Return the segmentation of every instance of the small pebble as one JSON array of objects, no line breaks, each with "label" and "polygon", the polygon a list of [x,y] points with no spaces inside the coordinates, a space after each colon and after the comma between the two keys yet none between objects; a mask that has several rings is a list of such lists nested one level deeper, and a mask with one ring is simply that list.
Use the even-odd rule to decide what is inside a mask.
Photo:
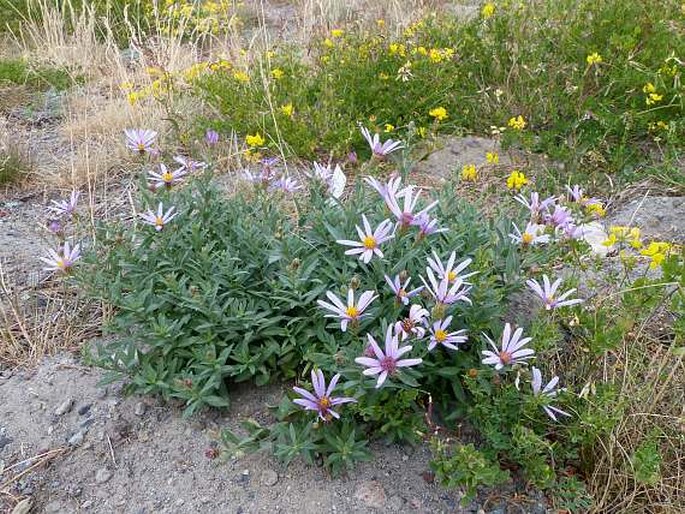
[{"label": "small pebble", "polygon": [[110,470],[106,468],[102,468],[96,472],[95,479],[96,483],[101,484],[105,483],[111,479],[113,475],[111,471]]},{"label": "small pebble", "polygon": [[78,446],[83,442],[84,438],[85,435],[83,431],[78,431],[69,438],[68,443],[71,446]]},{"label": "small pebble", "polygon": [[136,403],[134,410],[134,414],[138,416],[141,416],[145,414],[146,410],[146,405],[143,401]]},{"label": "small pebble", "polygon": [[78,414],[82,416],[86,414],[90,411],[91,407],[91,404],[85,404],[78,409]]},{"label": "small pebble", "polygon": [[72,409],[74,402],[73,398],[68,398],[62,402],[56,409],[54,413],[55,413],[56,416],[61,416],[67,413]]},{"label": "small pebble", "polygon": [[279,479],[278,475],[274,470],[266,469],[261,475],[261,483],[266,486],[275,486]]}]

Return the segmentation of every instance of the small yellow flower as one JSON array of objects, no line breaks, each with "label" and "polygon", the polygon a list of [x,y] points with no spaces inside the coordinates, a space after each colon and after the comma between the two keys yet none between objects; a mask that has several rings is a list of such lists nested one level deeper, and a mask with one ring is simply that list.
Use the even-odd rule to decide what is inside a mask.
[{"label": "small yellow flower", "polygon": [[398,43],[391,43],[388,48],[388,51],[390,55],[398,55],[402,57],[406,57],[406,48],[404,44]]},{"label": "small yellow flower", "polygon": [[599,53],[595,52],[594,52],[586,56],[586,61],[589,66],[590,66],[604,62],[602,57]]},{"label": "small yellow flower", "polygon": [[499,164],[499,156],[497,152],[487,152],[486,155],[486,159],[489,164],[493,164],[495,165]]},{"label": "small yellow flower", "polygon": [[656,92],[656,88],[653,83],[649,82],[648,83],[644,85],[642,89],[644,93],[648,94],[650,93],[654,93]]},{"label": "small yellow flower", "polygon": [[492,2],[488,2],[483,5],[483,6],[481,10],[481,15],[484,19],[488,19],[490,18],[494,15],[496,7],[494,3]]},{"label": "small yellow flower", "polygon": [[418,127],[416,130],[418,136],[422,138],[425,138],[427,134],[427,127],[423,126],[422,127]]},{"label": "small yellow flower", "polygon": [[518,116],[510,118],[508,122],[508,126],[513,129],[518,131],[522,130],[526,127],[527,123],[522,115],[518,115]]},{"label": "small yellow flower", "polygon": [[463,166],[462,170],[461,175],[462,180],[467,181],[476,181],[478,177],[477,169],[474,164],[468,164]]},{"label": "small yellow flower", "polygon": [[506,184],[510,190],[519,191],[521,188],[529,183],[529,181],[523,173],[517,170],[513,170],[510,175],[507,179]]},{"label": "small yellow flower", "polygon": [[449,117],[447,111],[444,107],[438,107],[434,108],[429,111],[429,115],[439,122],[439,121],[443,121]]},{"label": "small yellow flower", "polygon": [[279,80],[285,76],[285,73],[279,68],[275,68],[277,69],[272,70],[272,76],[275,80]]},{"label": "small yellow flower", "polygon": [[250,78],[248,74],[246,72],[239,70],[235,70],[233,73],[233,77],[239,82],[245,83],[249,82]]},{"label": "small yellow flower", "polygon": [[586,211],[591,214],[598,217],[602,217],[606,215],[606,211],[605,209],[601,203],[591,203],[586,206]]},{"label": "small yellow flower", "polygon": [[343,36],[344,32],[344,30],[340,29],[332,29],[331,32],[331,36],[334,38],[338,38]]},{"label": "small yellow flower", "polygon": [[294,112],[294,108],[292,103],[288,103],[288,104],[283,105],[280,107],[280,111],[286,116],[291,118]]},{"label": "small yellow flower", "polygon": [[653,93],[649,93],[648,97],[646,99],[646,104],[648,105],[652,105],[659,102],[663,100],[663,95],[661,94]]},{"label": "small yellow flower", "polygon": [[264,146],[265,140],[259,132],[258,132],[253,135],[249,135],[249,133],[246,137],[246,143],[248,146],[252,148]]},{"label": "small yellow flower", "polygon": [[662,264],[668,254],[672,251],[673,247],[670,243],[664,242],[650,242],[648,247],[640,251],[640,254],[650,258],[651,260],[649,267],[653,270]]},{"label": "small yellow flower", "polygon": [[376,22],[377,26],[380,28],[384,27],[385,25],[385,20],[383,19],[377,19]]},{"label": "small yellow flower", "polygon": [[134,84],[130,82],[121,82],[123,83],[119,84],[119,88],[124,91],[130,91],[134,89]]},{"label": "small yellow flower", "polygon": [[389,75],[383,72],[381,72],[378,77],[379,77],[380,80],[384,80],[385,81],[390,79]]},{"label": "small yellow flower", "polygon": [[443,59],[444,58],[443,54],[440,50],[435,48],[431,48],[428,53],[428,55],[430,59],[433,63],[440,63]]},{"label": "small yellow flower", "polygon": [[387,123],[384,126],[384,132],[388,133],[393,131],[395,130],[395,126],[391,124]]},{"label": "small yellow flower", "polygon": [[130,105],[132,106],[136,104],[139,99],[139,95],[136,91],[132,91],[127,94],[127,99]]},{"label": "small yellow flower", "polygon": [[332,39],[326,38],[323,43],[325,47],[331,48],[335,46],[334,42],[331,40]]}]

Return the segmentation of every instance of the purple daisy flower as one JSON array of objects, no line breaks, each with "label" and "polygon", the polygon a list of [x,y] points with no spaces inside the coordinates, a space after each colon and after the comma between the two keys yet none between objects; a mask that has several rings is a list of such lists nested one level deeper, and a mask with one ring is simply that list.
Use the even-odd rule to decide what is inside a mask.
[{"label": "purple daisy flower", "polygon": [[466,342],[468,338],[466,335],[466,330],[459,330],[455,332],[449,332],[448,329],[454,317],[449,316],[443,320],[438,320],[434,322],[430,331],[431,333],[430,342],[427,350],[432,351],[437,345],[441,345],[453,350],[458,350],[458,345]]},{"label": "purple daisy flower", "polygon": [[461,279],[457,277],[451,285],[447,276],[443,277],[440,281],[436,278],[431,268],[426,268],[428,278],[428,282],[422,276],[421,278],[427,290],[438,304],[445,305],[450,305],[459,301],[463,301],[472,304],[471,300],[466,296],[470,289],[469,287],[465,287],[465,283]]},{"label": "purple daisy flower", "polygon": [[414,194],[413,188],[409,187],[402,190],[403,204],[401,208],[397,199],[401,197],[392,194],[389,190],[385,197],[386,203],[388,207],[397,220],[399,226],[405,228],[411,225],[418,225],[425,215],[434,207],[438,204],[438,200],[433,202],[423,209],[418,212],[414,213],[421,192],[421,188]]},{"label": "purple daisy flower", "polygon": [[175,171],[169,171],[166,165],[160,162],[160,172],[148,171],[148,181],[152,189],[155,190],[161,187],[165,187],[166,189],[170,189],[175,185],[181,182],[183,177],[188,173],[183,166]]},{"label": "purple daisy flower", "polygon": [[149,208],[145,213],[140,213],[139,215],[145,223],[154,227],[157,232],[161,231],[172,219],[176,217],[175,207],[170,207],[165,213],[164,210],[163,204],[161,201],[158,205],[158,209],[156,213]]},{"label": "purple daisy flower", "polygon": [[72,248],[67,240],[64,243],[63,249],[59,252],[52,249],[47,249],[48,257],[41,257],[40,259],[48,266],[44,268],[47,271],[56,271],[62,273],[68,273],[71,269],[76,261],[81,257],[80,250],[78,243]]},{"label": "purple daisy flower", "polygon": [[286,193],[293,193],[303,188],[302,187],[297,180],[292,178],[286,175],[284,175],[271,183],[270,187],[271,191],[278,190],[282,191]]},{"label": "purple daisy flower", "polygon": [[384,275],[385,279],[391,289],[395,295],[397,304],[409,305],[409,299],[421,292],[425,288],[422,286],[410,291],[406,291],[411,280],[410,276],[402,285],[400,275],[396,275],[392,280],[388,275]]},{"label": "purple daisy flower", "polygon": [[409,316],[395,323],[394,327],[395,333],[401,341],[404,341],[411,336],[418,338],[424,337],[425,331],[424,325],[426,320],[431,314],[424,308],[419,305],[415,304],[411,306]]},{"label": "purple daisy flower", "polygon": [[383,143],[380,142],[380,136],[376,133],[371,135],[368,129],[362,126],[361,125],[360,129],[364,138],[369,145],[375,157],[379,159],[383,159],[392,152],[404,148],[403,142],[396,141],[389,139]]},{"label": "purple daisy flower", "polygon": [[447,278],[449,283],[452,283],[459,279],[463,281],[467,278],[478,273],[474,272],[462,275],[459,274],[471,264],[472,259],[468,258],[455,266],[456,254],[455,250],[452,252],[446,264],[443,264],[436,252],[432,251],[433,258],[428,257],[428,263],[430,267],[437,275],[439,279]]},{"label": "purple daisy flower", "polygon": [[334,375],[327,388],[324,376],[321,370],[312,370],[311,375],[311,379],[314,390],[314,394],[302,388],[298,387],[293,388],[302,398],[293,399],[293,402],[307,410],[317,411],[318,415],[322,420],[327,422],[334,418],[339,419],[339,414],[332,409],[332,407],[348,403],[357,403],[356,399],[349,397],[343,397],[333,398],[332,394],[340,378],[340,374]]},{"label": "purple daisy flower", "polygon": [[563,229],[568,225],[573,223],[572,213],[565,208],[559,205],[556,205],[553,213],[545,215],[545,222],[559,229]]},{"label": "purple daisy flower", "polygon": [[553,196],[541,201],[538,192],[531,192],[529,199],[521,194],[514,197],[514,199],[526,207],[530,213],[531,219],[538,220],[542,213],[554,205],[557,199]]},{"label": "purple daisy flower", "polygon": [[322,300],[317,301],[318,305],[332,312],[324,317],[332,317],[341,319],[341,330],[345,332],[349,323],[355,323],[364,316],[364,311],[377,297],[373,291],[366,291],[360,295],[358,302],[355,302],[354,291],[351,287],[348,291],[347,302],[346,306],[336,295],[329,291],[326,294],[327,298],[333,303],[329,303]]},{"label": "purple daisy flower", "polygon": [[[542,376],[540,370],[533,365],[532,370],[531,386],[535,396],[543,397],[548,401],[555,398],[562,389],[555,389],[559,381],[558,376],[555,376],[542,388]],[[558,421],[557,414],[570,417],[570,414],[556,407],[547,404],[542,406],[542,408],[549,417],[554,421]]]},{"label": "purple daisy flower", "polygon": [[155,141],[158,135],[156,131],[145,129],[125,129],[126,143],[126,147],[140,154],[153,153]]},{"label": "purple daisy flower", "polygon": [[208,129],[205,134],[205,143],[210,146],[213,146],[217,144],[219,140],[219,134],[215,130],[209,129]]},{"label": "purple daisy flower", "polygon": [[362,216],[364,231],[359,226],[355,226],[360,239],[359,241],[345,240],[336,240],[338,244],[355,247],[344,252],[347,255],[355,255],[360,254],[359,259],[363,262],[368,264],[374,255],[383,258],[383,254],[379,247],[383,243],[394,238],[393,225],[391,221],[386,219],[373,231],[365,215]]},{"label": "purple daisy flower", "polygon": [[188,157],[178,155],[172,159],[180,165],[182,170],[193,173],[192,172],[203,169],[208,165],[204,162],[200,161],[196,161]]},{"label": "purple daisy flower", "polygon": [[47,208],[55,214],[59,216],[63,215],[71,218],[74,214],[76,210],[80,192],[76,191],[72,191],[69,200],[58,200],[60,201],[52,200],[51,202],[53,205]]},{"label": "purple daisy flower", "polygon": [[557,291],[562,281],[560,277],[552,284],[547,275],[543,275],[543,285],[533,279],[527,280],[526,285],[543,301],[546,310],[552,310],[561,307],[575,305],[583,302],[583,299],[565,299],[575,292],[575,288],[569,290],[564,293],[557,296]]},{"label": "purple daisy flower", "polygon": [[421,358],[409,359],[400,359],[400,357],[411,350],[413,346],[407,345],[400,348],[397,334],[393,334],[393,326],[389,325],[386,332],[385,345],[385,351],[381,350],[374,338],[369,334],[367,334],[368,341],[374,355],[373,357],[359,357],[355,359],[356,363],[361,365],[367,367],[362,373],[367,376],[373,376],[378,375],[376,388],[380,388],[388,377],[397,373],[399,368],[418,365],[423,362]]},{"label": "purple daisy flower", "polygon": [[434,234],[447,232],[450,229],[446,228],[438,228],[437,225],[438,222],[437,219],[432,219],[429,215],[424,213],[417,216],[415,222],[415,223],[419,228],[419,232],[418,237],[421,238]]},{"label": "purple daisy flower", "polygon": [[523,363],[534,356],[535,350],[523,347],[533,339],[529,337],[522,339],[523,329],[519,328],[512,334],[511,325],[506,322],[502,336],[502,346],[500,350],[487,335],[484,335],[490,345],[494,351],[487,350],[481,351],[485,358],[481,360],[483,364],[494,365],[497,371],[508,365]]}]

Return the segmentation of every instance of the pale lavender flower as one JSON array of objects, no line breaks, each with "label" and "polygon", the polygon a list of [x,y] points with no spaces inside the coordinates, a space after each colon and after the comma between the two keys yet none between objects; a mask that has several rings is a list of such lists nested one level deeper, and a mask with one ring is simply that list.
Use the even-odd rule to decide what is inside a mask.
[{"label": "pale lavender flower", "polygon": [[205,162],[200,161],[196,161],[188,157],[178,155],[173,158],[174,161],[181,165],[181,169],[185,170],[187,172],[192,172],[203,169],[207,166]]},{"label": "pale lavender flower", "polygon": [[523,347],[533,339],[529,337],[522,338],[523,329],[519,328],[512,334],[511,325],[506,322],[502,336],[502,346],[500,350],[487,335],[483,335],[488,341],[494,351],[487,350],[481,351],[485,357],[482,361],[483,364],[494,365],[497,371],[508,365],[523,363],[534,356],[535,350]]},{"label": "pale lavender flower", "polygon": [[454,350],[458,350],[458,345],[466,342],[468,338],[466,335],[466,330],[459,330],[455,332],[449,332],[448,330],[453,318],[452,316],[449,316],[443,320],[438,320],[434,322],[430,331],[431,333],[430,342],[428,346],[428,350],[431,351],[439,344],[447,348]]},{"label": "pale lavender flower", "polygon": [[551,240],[549,234],[544,234],[545,226],[530,222],[529,221],[523,233],[520,230],[516,225],[512,223],[515,232],[508,235],[514,243],[525,245],[534,245],[547,243]]},{"label": "pale lavender flower", "polygon": [[80,192],[76,191],[72,191],[69,200],[58,200],[60,201],[52,200],[51,202],[53,205],[47,208],[51,211],[59,216],[63,215],[71,218],[74,214],[76,210]]},{"label": "pale lavender flower", "polygon": [[389,139],[381,144],[379,134],[375,133],[372,137],[369,130],[362,126],[359,126],[363,136],[369,145],[375,157],[382,159],[396,150],[404,148],[403,142],[395,141]]},{"label": "pale lavender flower", "polygon": [[332,169],[330,164],[325,166],[315,161],[313,165],[314,170],[313,171],[312,177],[321,181],[327,184],[332,179],[333,173]]},{"label": "pale lavender flower", "polygon": [[302,398],[293,399],[293,402],[307,410],[317,411],[319,418],[324,421],[330,421],[333,417],[339,419],[339,414],[332,409],[332,407],[348,403],[357,402],[356,398],[344,397],[333,398],[332,394],[340,378],[340,374],[334,374],[327,388],[324,376],[321,370],[312,370],[311,375],[311,379],[314,390],[314,394],[302,388],[298,387],[293,388]]},{"label": "pale lavender flower", "polygon": [[437,225],[438,222],[437,219],[433,219],[427,214],[423,213],[416,217],[415,223],[419,228],[419,238],[434,234],[447,232],[450,229],[446,228],[438,228]]},{"label": "pale lavender flower", "polygon": [[270,190],[280,190],[286,193],[293,193],[301,189],[302,189],[302,185],[295,179],[286,175],[282,175],[280,178],[272,182],[270,186]]},{"label": "pale lavender flower", "polygon": [[[556,389],[559,379],[556,375],[542,388],[542,376],[540,370],[534,366],[532,368],[532,374],[531,385],[534,395],[543,397],[548,401],[554,399],[562,389]],[[548,404],[542,405],[542,407],[546,414],[554,421],[558,421],[557,415],[571,416],[571,414]]]},{"label": "pale lavender flower", "polygon": [[388,207],[389,207],[388,197],[397,198],[404,197],[408,192],[412,190],[412,186],[408,186],[402,189],[400,189],[402,179],[398,176],[390,178],[387,183],[383,183],[371,176],[367,176],[363,180],[372,187],[383,199]]},{"label": "pale lavender flower", "polygon": [[158,135],[156,131],[145,129],[125,129],[126,141],[126,147],[140,154],[153,153],[155,141]]},{"label": "pale lavender flower", "polygon": [[458,277],[450,284],[449,278],[445,276],[439,282],[430,268],[426,268],[428,278],[428,282],[422,276],[421,279],[427,290],[438,304],[445,305],[450,305],[459,301],[463,301],[472,304],[471,300],[467,296],[470,288],[465,287],[465,283]]},{"label": "pale lavender flower", "polygon": [[149,208],[145,213],[140,213],[139,215],[145,223],[154,227],[156,231],[161,231],[170,221],[176,217],[175,207],[170,207],[165,213],[164,210],[163,203],[160,202],[156,213]]},{"label": "pale lavender flower", "polygon": [[48,257],[42,257],[39,259],[49,266],[43,268],[47,271],[55,271],[63,273],[68,273],[71,269],[76,261],[81,257],[80,250],[78,243],[72,248],[67,240],[66,242],[65,240],[63,248],[59,253],[52,249],[47,249]]},{"label": "pale lavender flower", "polygon": [[47,222],[47,229],[52,233],[58,235],[62,234],[64,230],[64,228],[60,220],[56,219],[52,219]]},{"label": "pale lavender flower", "polygon": [[552,196],[541,201],[538,192],[531,192],[529,199],[521,194],[514,197],[514,199],[526,207],[529,211],[532,219],[538,220],[541,214],[555,204],[556,200],[556,197]]},{"label": "pale lavender flower", "polygon": [[339,199],[342,195],[347,182],[347,179],[342,169],[338,163],[332,171],[331,165],[324,166],[314,161],[314,170],[312,177],[324,183],[327,187],[328,193],[334,198]]},{"label": "pale lavender flower", "polygon": [[366,291],[361,294],[358,302],[355,302],[354,294],[354,290],[350,288],[348,292],[346,305],[334,294],[330,290],[326,294],[327,298],[333,303],[329,303],[322,300],[317,301],[318,305],[327,310],[331,311],[331,314],[326,314],[325,317],[339,318],[341,321],[341,330],[345,332],[349,323],[355,323],[365,316],[364,312],[369,305],[377,298],[373,291]]},{"label": "pale lavender flower", "polygon": [[347,159],[350,164],[356,164],[358,160],[358,157],[355,151],[350,151],[348,154]]},{"label": "pale lavender flower", "polygon": [[207,145],[212,146],[216,145],[218,143],[219,139],[219,134],[215,130],[209,129],[208,129],[205,134],[205,141]]},{"label": "pale lavender flower", "polygon": [[472,259],[468,258],[455,266],[456,254],[455,250],[452,252],[446,264],[443,264],[436,252],[432,251],[433,258],[429,257],[427,258],[429,266],[437,275],[439,279],[447,278],[449,283],[452,283],[459,279],[463,280],[478,273],[476,272],[461,275],[460,273],[466,269],[471,264]]},{"label": "pale lavender flower", "polygon": [[571,200],[584,206],[591,204],[601,203],[600,199],[594,198],[588,198],[584,195],[584,191],[579,185],[569,186],[567,184],[566,189]]},{"label": "pale lavender flower", "polygon": [[421,358],[409,359],[400,359],[400,357],[413,349],[410,345],[399,347],[398,335],[394,334],[392,325],[389,325],[386,332],[385,343],[385,351],[381,350],[374,338],[369,334],[367,334],[368,341],[373,353],[373,357],[364,356],[356,358],[355,362],[363,366],[368,367],[362,373],[367,376],[373,376],[378,375],[376,388],[380,388],[388,377],[393,375],[398,372],[398,368],[418,365],[423,362]]},{"label": "pale lavender flower", "polygon": [[182,179],[188,172],[182,167],[174,171],[169,171],[166,165],[160,162],[160,172],[148,171],[148,181],[153,190],[162,187],[169,189],[175,185],[182,181]]},{"label": "pale lavender flower", "polygon": [[543,301],[546,310],[552,310],[561,307],[575,305],[583,302],[583,299],[571,299],[567,300],[566,298],[575,292],[575,288],[569,290],[564,293],[557,296],[557,291],[562,281],[560,277],[552,284],[547,275],[543,275],[543,284],[538,283],[536,280],[532,279],[526,281],[527,286]]},{"label": "pale lavender flower", "polygon": [[359,241],[345,240],[336,240],[337,243],[347,246],[351,246],[355,247],[344,252],[347,255],[355,255],[360,254],[359,259],[363,262],[368,264],[374,255],[383,258],[383,254],[379,247],[383,243],[394,238],[393,225],[391,221],[386,219],[373,231],[365,215],[362,216],[364,231],[359,226],[355,226],[360,239]]},{"label": "pale lavender flower", "polygon": [[264,187],[268,186],[270,182],[273,178],[271,174],[263,170],[257,172],[253,172],[246,169],[243,173],[243,177],[248,181],[254,184],[263,186]]},{"label": "pale lavender flower", "polygon": [[560,205],[556,205],[553,212],[550,214],[548,213],[545,217],[545,222],[550,225],[562,229],[568,225],[573,223],[572,214],[567,209]]},{"label": "pale lavender flower", "polygon": [[400,339],[402,342],[412,335],[418,338],[422,338],[425,334],[425,328],[423,327],[426,319],[431,315],[428,311],[419,305],[415,304],[411,306],[409,316],[401,320],[396,322],[394,327],[395,333]]},{"label": "pale lavender flower", "polygon": [[407,305],[409,304],[409,299],[415,296],[425,288],[422,286],[410,291],[406,291],[411,280],[410,276],[402,285],[400,275],[396,275],[392,281],[389,276],[385,274],[385,279],[391,289],[395,295],[397,303]]},{"label": "pale lavender flower", "polygon": [[391,212],[397,219],[397,224],[401,227],[405,228],[411,225],[417,225],[428,212],[430,210],[438,204],[438,200],[433,202],[419,212],[414,213],[421,191],[421,188],[414,194],[413,188],[404,188],[402,197],[404,202],[401,208],[398,201],[399,196],[393,194],[389,191],[385,198],[386,203]]}]

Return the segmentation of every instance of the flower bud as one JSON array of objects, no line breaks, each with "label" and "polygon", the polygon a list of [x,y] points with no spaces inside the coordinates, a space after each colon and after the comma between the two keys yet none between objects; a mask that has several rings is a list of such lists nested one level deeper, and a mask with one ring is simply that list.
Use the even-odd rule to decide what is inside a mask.
[{"label": "flower bud", "polygon": [[361,281],[358,275],[354,275],[351,280],[350,283],[350,288],[354,290],[358,289],[361,285]]}]

